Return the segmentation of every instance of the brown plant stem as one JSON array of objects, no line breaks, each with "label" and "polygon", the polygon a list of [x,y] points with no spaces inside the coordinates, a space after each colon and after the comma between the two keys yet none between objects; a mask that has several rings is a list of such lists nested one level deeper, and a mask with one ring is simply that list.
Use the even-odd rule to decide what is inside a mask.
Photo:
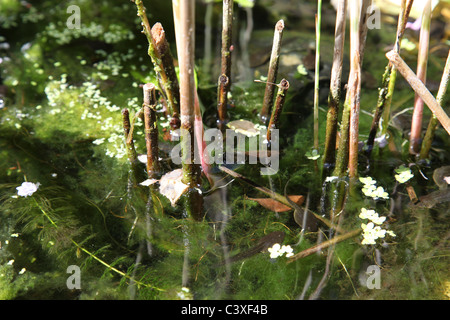
[{"label": "brown plant stem", "polygon": [[[428,158],[429,153],[436,129],[439,122],[436,116],[433,113],[428,125],[428,126],[422,145],[420,155],[420,159],[424,159]],[[442,76],[438,92],[436,98],[437,103],[442,107],[444,96],[447,90],[450,77],[450,49],[446,62],[444,70]]]},{"label": "brown plant stem", "polygon": [[347,0],[340,0],[338,4],[338,9],[336,15],[335,38],[333,61],[331,74],[330,89],[328,100],[328,106],[326,130],[325,145],[323,160],[324,176],[328,173],[330,168],[334,166],[335,160],[336,139],[337,133],[337,126],[341,89],[341,81],[343,61],[345,36],[346,15],[347,7]]},{"label": "brown plant stem", "polygon": [[[358,160],[358,149],[359,127],[360,94],[361,86],[361,53],[363,46],[361,46],[361,33],[365,29],[360,27],[361,15],[360,7],[357,0],[351,0],[350,23],[350,27],[351,55],[350,60],[351,67],[348,88],[349,95],[347,97],[350,110],[349,135],[349,165],[348,163],[350,181],[354,180],[357,176]],[[364,26],[368,27],[364,22]]]},{"label": "brown plant stem", "polygon": [[174,5],[174,11],[176,35],[177,48],[180,72],[180,109],[181,131],[182,161],[183,177],[182,181],[190,187],[186,195],[186,213],[190,216],[197,220],[201,219],[203,200],[199,189],[201,181],[201,168],[199,164],[195,163],[195,133],[194,129],[195,113],[195,100],[196,92],[194,76],[195,23],[195,0],[186,0],[182,1],[173,1]]},{"label": "brown plant stem", "polygon": [[134,179],[134,184],[140,183],[146,179],[139,167],[139,162],[137,158],[137,152],[136,152],[132,136],[133,134],[131,127],[128,108],[124,108],[122,111],[123,126],[126,145],[127,155],[131,168],[131,173]]},{"label": "brown plant stem", "polygon": [[396,66],[398,70],[410,85],[417,94],[422,98],[424,102],[429,108],[433,113],[450,136],[450,119],[446,113],[439,104],[424,84],[414,73],[400,56],[400,55],[393,51],[389,51],[385,56]]},{"label": "brown plant stem", "polygon": [[[382,81],[382,85],[379,89],[378,99],[367,142],[366,156],[370,157],[374,146],[374,142],[381,119],[384,112],[389,109],[395,84],[397,71],[394,65],[389,62],[383,75]],[[402,0],[398,21],[396,39],[394,49],[399,54],[401,39],[402,39],[413,1],[411,0],[406,5],[406,0]],[[385,116],[385,122],[387,119]],[[384,127],[387,127],[386,123]],[[387,132],[383,132],[384,135]]]},{"label": "brown plant stem", "polygon": [[288,259],[287,263],[290,263],[320,251],[328,247],[343,241],[357,236],[361,233],[362,229],[356,229],[351,231],[350,231],[341,235],[336,236],[330,239],[298,253]]},{"label": "brown plant stem", "polygon": [[223,0],[223,8],[222,31],[221,63],[221,74],[218,81],[218,105],[219,127],[223,130],[227,115],[227,103],[228,101],[227,96],[231,86],[231,58],[232,36],[232,28],[233,8],[234,0]]},{"label": "brown plant stem", "polygon": [[218,123],[219,127],[222,131],[225,129],[225,125],[227,117],[227,108],[229,87],[230,82],[229,77],[224,74],[221,74],[218,81],[218,119],[219,117]]},{"label": "brown plant stem", "polygon": [[152,37],[154,40],[157,52],[161,58],[161,63],[164,70],[163,74],[161,77],[165,75],[167,78],[163,82],[164,88],[164,92],[169,103],[169,110],[170,114],[179,114],[179,104],[180,100],[179,85],[177,75],[175,69],[173,57],[171,53],[169,44],[166,38],[164,30],[162,26],[159,22],[152,27],[151,31]]},{"label": "brown plant stem", "polygon": [[262,108],[260,114],[261,122],[266,123],[271,112],[273,101],[276,83],[276,79],[278,70],[279,58],[281,50],[281,44],[284,27],[284,20],[279,20],[275,26],[274,36],[272,50],[270,59],[266,85]]},{"label": "brown plant stem", "polygon": [[278,87],[278,90],[275,102],[275,107],[272,113],[267,129],[267,133],[266,137],[268,142],[272,141],[271,140],[271,129],[275,129],[279,128],[279,121],[282,111],[286,97],[286,94],[288,90],[290,85],[289,83],[286,79],[282,79]]},{"label": "brown plant stem", "polygon": [[143,106],[144,114],[145,136],[146,145],[147,151],[147,170],[148,178],[155,178],[159,170],[158,153],[158,129],[156,121],[156,105],[157,103],[155,93],[155,88],[154,84],[148,83],[143,86],[144,101]]},{"label": "brown plant stem", "polygon": [[131,129],[129,114],[129,110],[125,107],[122,111],[123,125],[125,139],[126,143],[128,160],[129,160],[132,165],[137,161],[137,154],[135,149],[134,142],[132,138],[129,139],[130,135]]},{"label": "brown plant stem", "polygon": [[[320,33],[322,11],[321,6],[322,8],[322,0],[318,0],[317,12],[315,16],[315,34],[316,38],[315,57],[315,66],[314,89],[314,111],[313,109],[314,117],[314,148],[318,153],[319,149],[319,84],[320,62],[320,45],[321,31]],[[317,170],[317,163],[315,160],[315,166]]]},{"label": "brown plant stem", "polygon": [[177,88],[178,81],[175,73],[173,72],[174,68],[173,63],[163,28],[160,24],[154,26],[155,28],[153,33],[146,14],[146,10],[142,0],[134,0],[138,11],[138,15],[141,19],[143,28],[143,32],[146,36],[149,44],[148,53],[152,61],[155,70],[159,76],[162,88],[167,99],[167,101],[170,112],[179,112],[179,94]]},{"label": "brown plant stem", "polygon": [[[431,0],[426,0],[423,11],[422,19],[422,23],[420,31],[418,60],[417,63],[417,76],[421,82],[426,83],[426,77],[430,34],[431,12]],[[420,151],[422,127],[423,109],[424,103],[420,96],[416,94],[414,104],[414,109],[411,123],[410,144],[409,150],[411,154],[418,154]]]}]

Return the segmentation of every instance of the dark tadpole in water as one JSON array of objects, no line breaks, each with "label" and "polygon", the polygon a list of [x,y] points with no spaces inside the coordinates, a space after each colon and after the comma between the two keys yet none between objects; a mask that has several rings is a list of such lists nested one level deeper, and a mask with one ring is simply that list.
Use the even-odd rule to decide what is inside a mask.
[{"label": "dark tadpole in water", "polygon": [[285,233],[281,231],[275,231],[263,237],[258,241],[256,245],[245,251],[235,255],[224,261],[219,265],[229,264],[251,257],[258,253],[267,251],[271,247],[276,243],[280,244],[284,241]]}]

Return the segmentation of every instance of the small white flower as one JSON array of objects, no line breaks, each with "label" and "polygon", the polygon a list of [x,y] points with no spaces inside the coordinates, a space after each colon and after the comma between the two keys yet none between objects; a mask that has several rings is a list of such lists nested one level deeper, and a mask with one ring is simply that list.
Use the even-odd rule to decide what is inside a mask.
[{"label": "small white flower", "polygon": [[375,180],[371,177],[360,177],[359,179],[365,186],[369,185],[373,185],[376,184],[376,180]]},{"label": "small white flower", "polygon": [[404,183],[411,179],[414,176],[410,169],[402,165],[398,169],[394,169],[397,174],[395,175],[395,179],[400,183]]},{"label": "small white flower", "polygon": [[359,218],[363,219],[367,219],[374,223],[378,225],[381,225],[386,219],[386,217],[382,216],[381,217],[373,210],[368,210],[364,208],[361,208],[361,212],[360,213]]},{"label": "small white flower", "polygon": [[275,243],[271,248],[268,248],[268,250],[270,253],[270,258],[273,259],[274,259],[280,256],[280,249],[281,247],[279,243]]},{"label": "small white flower", "polygon": [[28,182],[23,182],[22,185],[16,188],[17,190],[17,194],[20,196],[25,197],[30,196],[35,192],[36,192],[40,184],[39,182],[35,184],[36,183]]},{"label": "small white flower", "polygon": [[26,272],[26,268],[22,268],[19,272],[20,275],[24,274]]},{"label": "small white flower", "polygon": [[396,237],[396,235],[393,231],[389,230],[386,230],[386,232],[389,236],[394,237]]},{"label": "small white flower", "polygon": [[102,144],[105,140],[105,138],[101,138],[94,140],[92,143],[96,145],[98,145]]},{"label": "small white flower", "polygon": [[332,182],[338,179],[338,177],[336,176],[330,176],[326,177],[325,183],[326,182]]},{"label": "small white flower", "polygon": [[9,260],[7,264],[8,265],[13,265],[14,261],[13,259],[11,260]]},{"label": "small white flower", "polygon": [[372,197],[377,198],[389,199],[389,197],[388,193],[384,191],[383,187],[379,186],[374,192],[372,196]]},{"label": "small white flower", "polygon": [[285,254],[287,258],[293,256],[293,250],[291,246],[289,245],[285,245],[281,246],[279,243],[275,243],[271,248],[268,248],[268,250],[270,254],[270,258],[273,259],[277,258]]}]

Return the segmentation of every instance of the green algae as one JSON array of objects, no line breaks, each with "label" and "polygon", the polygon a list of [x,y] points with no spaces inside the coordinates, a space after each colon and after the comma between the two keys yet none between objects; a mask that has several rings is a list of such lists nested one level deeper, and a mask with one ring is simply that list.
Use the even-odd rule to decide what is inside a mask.
[{"label": "green algae", "polygon": [[[182,206],[172,207],[164,196],[158,195],[159,205],[150,210],[138,191],[129,187],[129,170],[123,140],[120,109],[128,107],[132,117],[142,105],[140,83],[157,81],[146,52],[145,38],[141,39],[132,3],[101,2],[98,7],[88,0],[79,2],[83,15],[83,31],[68,33],[58,16],[67,16],[64,6],[56,6],[40,20],[38,13],[47,10],[52,1],[42,1],[36,7],[35,32],[23,39],[18,36],[23,26],[18,13],[27,10],[11,0],[11,18],[9,26],[16,38],[6,38],[14,45],[1,76],[11,93],[4,98],[7,106],[0,110],[0,176],[2,180],[0,274],[0,299],[57,299],[80,299],[178,299],[183,279],[185,253],[188,246],[190,292],[195,299],[295,299],[310,296],[318,286],[326,268],[328,249],[289,264],[285,258],[270,259],[268,253],[261,253],[231,265],[229,269],[216,266],[224,259],[224,252],[239,253],[251,247],[257,240],[273,231],[286,232],[284,243],[291,245],[296,253],[315,245],[319,234],[301,232],[290,211],[275,213],[248,199],[266,196],[236,179],[226,189],[226,206],[218,209],[227,215],[227,224],[220,224],[224,217],[207,207],[205,217],[201,222],[186,221]],[[370,167],[363,158],[360,167],[363,176],[370,175],[388,191],[397,206],[392,207],[388,201],[374,201],[359,194],[346,204],[344,227],[348,230],[359,227],[361,221],[357,217],[361,207],[373,207],[391,220],[389,226],[398,236],[376,247],[360,246],[358,237],[335,245],[329,272],[329,282],[322,292],[322,299],[444,299],[443,289],[448,281],[448,207],[409,209],[405,186],[395,183],[394,171],[399,165],[413,163],[406,151],[404,133],[392,127],[390,133],[399,152],[395,157],[389,150],[376,148]],[[311,210],[327,213],[321,206],[322,188],[314,162],[306,157],[312,146],[312,118],[311,79],[306,75],[289,91],[280,126],[280,170],[276,175],[261,177],[257,166],[245,165],[233,169],[282,195],[287,184],[287,194],[309,195]],[[230,119],[247,119],[255,122],[262,103],[264,84],[252,82],[235,82],[231,90],[231,106],[228,111]],[[426,194],[438,188],[431,182],[432,169],[448,162],[448,137],[439,132],[429,167],[412,166],[414,177],[411,182],[418,194]],[[380,81],[386,61],[379,44],[391,44],[395,31],[379,32],[379,39],[370,43],[364,62],[365,72]],[[47,206],[48,214],[59,221],[59,228],[50,228],[43,214],[30,198],[12,198],[24,178],[42,185],[36,194]],[[204,80],[199,69],[199,91],[205,118],[215,116],[215,86]],[[369,289],[358,278],[368,265],[380,263],[378,256],[382,257],[381,290]],[[394,114],[413,102],[412,91],[399,80],[391,110]],[[66,289],[67,265],[80,265],[82,272],[82,287],[80,291]],[[375,86],[363,88],[361,104],[363,111],[373,112],[378,94]],[[142,123],[137,119],[136,146],[138,153],[145,153]],[[371,115],[362,113],[360,130],[363,141],[370,130]],[[255,35],[255,43],[268,44],[274,32],[264,30]],[[325,100],[320,100],[320,138],[325,138]],[[436,58],[430,66],[431,77],[439,78],[442,61]],[[102,261],[105,265],[70,243],[71,238]],[[297,34],[286,34],[285,41],[292,47]],[[169,128],[160,122],[160,142]],[[304,36],[303,42],[315,39],[312,33]],[[31,45],[21,54],[21,47],[31,40]],[[171,163],[164,162],[165,170],[175,169]],[[136,292],[132,297],[133,279],[147,286],[134,283]],[[267,66],[263,66],[254,73],[262,75]],[[331,43],[331,36],[324,35],[323,42]],[[413,66],[413,51],[406,54]],[[297,52],[307,54],[303,43]],[[214,128],[214,121],[204,122]],[[322,52],[332,53],[323,46]],[[148,243],[153,252],[148,255]],[[326,229],[321,237],[328,236]]]}]

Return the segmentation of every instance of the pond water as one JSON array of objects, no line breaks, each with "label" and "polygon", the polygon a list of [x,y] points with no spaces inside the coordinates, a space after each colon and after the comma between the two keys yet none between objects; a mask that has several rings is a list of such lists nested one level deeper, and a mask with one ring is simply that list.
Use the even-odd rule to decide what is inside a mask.
[{"label": "pond water", "polygon": [[[335,12],[329,3],[323,5],[319,103],[319,152],[313,151],[314,52],[315,40],[314,25],[315,1],[276,1],[235,1],[233,26],[232,83],[227,113],[234,126],[227,129],[258,133],[262,126],[258,115],[262,106],[275,24],[281,18],[285,24],[277,79],[290,81],[279,123],[278,151],[272,143],[271,161],[278,161],[275,174],[261,175],[264,157],[259,154],[254,164],[248,161],[253,150],[250,137],[242,147],[245,163],[212,164],[208,177],[202,176],[201,194],[204,201],[200,217],[194,220],[187,209],[189,192],[178,199],[177,178],[163,181],[163,175],[181,168],[170,155],[179,142],[171,140],[171,129],[164,99],[158,92],[159,167],[158,182],[147,187],[139,184],[148,178],[144,162],[129,164],[121,110],[127,107],[134,125],[134,144],[138,155],[146,154],[145,125],[137,114],[143,103],[142,84],[159,82],[147,51],[148,44],[133,1],[38,1],[0,0],[0,299],[255,299],[266,300],[325,299],[450,299],[449,250],[450,151],[447,131],[438,126],[428,159],[420,161],[408,153],[414,91],[399,74],[391,107],[387,141],[380,134],[370,158],[364,150],[378,97],[378,90],[387,62],[385,54],[395,40],[397,17],[380,12],[381,28],[368,31],[362,74],[360,133],[359,180],[351,190],[346,179],[321,174],[331,67],[333,57]],[[220,71],[221,2],[196,1],[196,75],[198,96],[205,132],[217,125],[217,81]],[[449,48],[448,19],[443,13],[433,18],[427,76],[427,87],[436,96]],[[172,8],[170,1],[144,1],[150,23],[162,22],[173,54],[176,58]],[[419,32],[407,29],[401,57],[416,70]],[[345,206],[337,211],[333,205],[341,187],[346,190]],[[345,84],[350,70],[347,38],[342,79]],[[425,132],[431,113],[425,106],[423,126]],[[442,105],[448,114],[448,99],[446,94]]]}]

